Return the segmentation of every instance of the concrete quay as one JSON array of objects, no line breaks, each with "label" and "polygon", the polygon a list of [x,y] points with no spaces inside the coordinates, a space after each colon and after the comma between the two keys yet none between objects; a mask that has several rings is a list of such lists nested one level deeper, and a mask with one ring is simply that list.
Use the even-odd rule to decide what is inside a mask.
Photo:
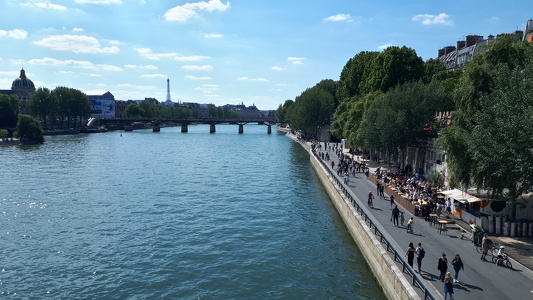
[{"label": "concrete quay", "polygon": [[[454,284],[454,299],[533,299],[533,273],[531,269],[532,258],[531,241],[522,238],[490,237],[499,245],[505,245],[507,251],[512,258],[513,270],[490,263],[480,260],[480,255],[470,241],[460,239],[461,233],[458,229],[440,234],[437,229],[421,218],[415,216],[414,233],[407,233],[405,226],[396,227],[390,221],[391,211],[389,201],[374,199],[374,208],[369,208],[366,204],[367,191],[376,191],[376,186],[361,173],[351,176],[348,185],[342,184],[342,178],[315,167],[322,181],[329,176],[335,176],[340,185],[335,187],[336,191],[330,191],[332,187],[325,186],[330,196],[336,193],[340,195],[339,189],[345,188],[365,210],[378,223],[377,226],[391,242],[392,246],[400,253],[405,253],[410,242],[416,245],[419,241],[427,252],[422,264],[422,272],[415,275],[420,277],[436,299],[443,299],[443,284],[438,279],[437,261],[442,253],[446,253],[448,258],[448,271],[455,274],[451,262],[455,254],[460,254],[465,266],[458,276],[459,282]],[[389,299],[424,299],[424,295],[420,287],[412,285],[412,269],[402,269],[403,264],[393,257],[390,251],[383,251],[384,244],[380,243],[378,237],[371,241],[361,244],[357,235],[369,236],[372,231],[359,223],[347,221],[347,210],[351,210],[352,215],[358,215],[353,209],[339,208],[339,200],[332,198],[338,210],[359,247],[376,247],[370,251],[361,249],[385,293]],[[381,255],[383,259],[380,264],[369,260],[374,255]],[[334,152],[330,150],[329,154],[337,166],[338,160]],[[458,225],[467,227],[467,224],[459,220],[455,220]],[[300,142],[306,149],[310,150],[310,144]],[[311,160],[320,160],[310,152]],[[413,215],[406,212],[406,221]],[[370,170],[379,167],[375,164]],[[392,261],[394,266],[386,265]],[[396,281],[395,277],[404,277]]]}]

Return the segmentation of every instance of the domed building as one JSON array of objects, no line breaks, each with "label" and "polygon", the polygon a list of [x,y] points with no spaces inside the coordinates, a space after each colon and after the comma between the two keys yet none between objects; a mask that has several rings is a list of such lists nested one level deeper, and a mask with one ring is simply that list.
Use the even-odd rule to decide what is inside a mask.
[{"label": "domed building", "polygon": [[26,77],[25,71],[22,67],[19,78],[15,79],[12,84],[11,90],[0,90],[0,94],[15,95],[20,99],[21,103],[21,113],[29,113],[26,108],[26,103],[30,98],[36,91],[35,85],[34,85],[33,81]]},{"label": "domed building", "polygon": [[21,101],[24,102],[28,101],[31,95],[35,93],[36,89],[33,81],[26,77],[25,70],[21,69],[19,78],[15,79],[12,84],[11,90],[0,90],[0,94],[7,94],[14,95],[18,96]]},{"label": "domed building", "polygon": [[34,93],[35,93],[36,90],[33,81],[27,78],[24,69],[21,69],[19,78],[15,79],[12,84],[11,90],[23,92],[30,95]]}]

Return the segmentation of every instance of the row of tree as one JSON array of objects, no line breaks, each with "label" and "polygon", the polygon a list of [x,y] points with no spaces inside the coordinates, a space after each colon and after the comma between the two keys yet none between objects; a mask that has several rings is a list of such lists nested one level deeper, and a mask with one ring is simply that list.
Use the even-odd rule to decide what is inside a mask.
[{"label": "row of tree", "polygon": [[324,125],[331,123],[332,133],[336,138],[344,138],[353,146],[385,153],[390,157],[403,153],[408,146],[422,147],[434,133],[436,112],[453,111],[453,125],[440,131],[438,144],[447,152],[447,162],[453,174],[451,186],[473,186],[491,191],[493,197],[504,195],[513,201],[533,189],[533,151],[531,147],[533,136],[533,97],[531,91],[533,80],[533,47],[526,42],[518,41],[514,35],[502,35],[482,54],[476,55],[464,70],[447,71],[439,59],[422,60],[415,51],[406,47],[390,47],[382,52],[362,52],[349,59],[341,72],[339,81],[325,80],[306,90],[294,100],[287,100],[277,109],[276,116],[279,122],[289,122],[292,130],[301,132],[306,138],[315,138]]},{"label": "row of tree", "polygon": [[187,118],[196,113],[186,108],[167,106],[157,105],[148,101],[142,101],[137,104],[136,103],[128,104],[123,112],[122,117],[127,118],[133,117],[152,118],[172,119],[176,119]]},{"label": "row of tree", "polygon": [[45,127],[48,125],[48,121],[59,122],[61,128],[63,128],[66,120],[67,127],[71,127],[71,122],[74,122],[74,126],[78,126],[81,127],[81,121],[89,117],[92,111],[92,106],[86,95],[79,90],[66,87],[57,87],[51,91],[47,88],[40,87],[30,98],[27,105],[32,112],[42,120]]}]

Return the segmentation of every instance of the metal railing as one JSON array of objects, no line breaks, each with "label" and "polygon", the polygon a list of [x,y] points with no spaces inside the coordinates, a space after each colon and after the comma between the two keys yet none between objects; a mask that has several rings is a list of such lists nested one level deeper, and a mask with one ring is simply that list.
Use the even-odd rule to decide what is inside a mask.
[{"label": "metal railing", "polygon": [[311,150],[313,154],[323,166],[337,185],[338,189],[346,197],[350,200],[350,202],[368,225],[375,235],[379,238],[380,242],[386,246],[386,250],[391,253],[395,262],[399,263],[402,268],[402,272],[409,274],[412,278],[412,285],[421,289],[425,300],[429,299],[434,300],[438,299],[428,288],[421,277],[413,270],[404,258],[403,253],[398,251],[392,244],[377,225],[378,223],[372,215],[368,214],[362,206],[355,200],[355,196],[352,195],[352,191],[346,188],[343,182],[339,179],[325,162],[320,158],[318,154]]}]

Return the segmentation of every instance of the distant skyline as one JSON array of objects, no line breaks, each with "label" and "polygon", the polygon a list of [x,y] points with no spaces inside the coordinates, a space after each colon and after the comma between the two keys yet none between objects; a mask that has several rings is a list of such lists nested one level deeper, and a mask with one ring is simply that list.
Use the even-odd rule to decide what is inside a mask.
[{"label": "distant skyline", "polygon": [[22,66],[36,86],[52,89],[58,86],[76,88],[88,94],[102,94],[109,91],[119,100],[155,98],[163,103],[167,98],[167,78],[170,78],[171,101],[207,103],[218,105],[243,103],[248,106],[254,104],[261,110],[275,109],[287,99],[293,99],[323,79],[338,80],[342,68],[350,58],[362,51],[381,51],[390,46],[406,46],[413,49],[425,60],[436,57],[439,48],[454,44],[469,34],[486,36],[523,30],[526,22],[533,17],[533,11],[528,10],[528,1],[467,0],[463,1],[361,1],[349,0],[309,1],[275,0],[268,1],[238,0],[231,1],[211,0],[198,1],[114,0],[0,0],[0,89],[9,89],[13,80],[18,77]]}]

